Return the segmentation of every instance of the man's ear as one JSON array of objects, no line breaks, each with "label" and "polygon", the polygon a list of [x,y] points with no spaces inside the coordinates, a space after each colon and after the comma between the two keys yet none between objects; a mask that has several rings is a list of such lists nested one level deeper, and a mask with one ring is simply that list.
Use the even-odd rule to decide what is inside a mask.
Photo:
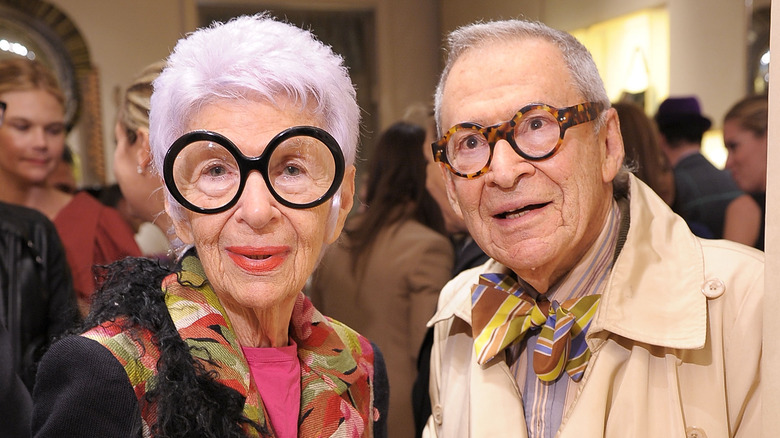
[{"label": "man's ear", "polygon": [[174,230],[178,238],[185,244],[194,244],[194,237],[190,222],[180,214],[177,214],[171,211],[171,207],[167,195],[164,200],[165,211],[173,224]]},{"label": "man's ear", "polygon": [[455,194],[455,190],[453,178],[451,172],[446,168],[444,164],[439,163],[439,170],[444,181],[444,185],[446,190],[448,200],[457,217],[463,220],[463,214],[458,202]]},{"label": "man's ear", "polygon": [[611,183],[621,169],[623,165],[625,154],[623,141],[620,129],[619,120],[617,112],[614,108],[607,109],[607,117],[604,128],[601,128],[605,135],[604,138],[602,165],[602,174],[603,182],[607,183]]},{"label": "man's ear", "polygon": [[340,204],[339,204],[335,226],[331,229],[326,237],[326,244],[330,244],[336,241],[336,240],[340,235],[348,215],[352,208],[354,200],[355,186],[355,179],[356,169],[354,165],[350,165],[345,171],[345,173],[340,191]]}]

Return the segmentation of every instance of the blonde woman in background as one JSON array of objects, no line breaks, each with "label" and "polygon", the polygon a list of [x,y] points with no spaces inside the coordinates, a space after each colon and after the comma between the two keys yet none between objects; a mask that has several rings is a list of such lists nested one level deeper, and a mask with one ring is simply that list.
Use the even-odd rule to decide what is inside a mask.
[{"label": "blonde woman in background", "polygon": [[53,221],[63,243],[82,315],[88,310],[91,296],[95,288],[94,265],[107,264],[127,256],[139,256],[140,251],[133,237],[133,232],[116,210],[104,206],[89,194],[84,192],[73,195],[62,191],[49,184],[48,180],[55,171],[65,147],[66,123],[64,113],[65,99],[54,74],[41,63],[20,58],[0,61],[0,99],[8,104],[4,122],[0,128],[0,201],[24,206],[40,211]]},{"label": "blonde woman in background", "polygon": [[[149,137],[149,120],[150,100],[153,88],[152,84],[165,66],[165,61],[159,61],[146,66],[124,91],[119,105],[117,119],[114,130],[116,143],[114,154],[114,169],[115,177],[126,202],[129,215],[138,222],[155,224],[170,240],[174,238],[171,220],[164,211],[162,181],[158,173],[152,167]],[[148,245],[144,245],[145,252],[167,252],[167,242],[155,246],[160,250],[148,249]],[[145,236],[156,235],[144,233],[145,228],[141,226],[139,239],[143,244]]]}]

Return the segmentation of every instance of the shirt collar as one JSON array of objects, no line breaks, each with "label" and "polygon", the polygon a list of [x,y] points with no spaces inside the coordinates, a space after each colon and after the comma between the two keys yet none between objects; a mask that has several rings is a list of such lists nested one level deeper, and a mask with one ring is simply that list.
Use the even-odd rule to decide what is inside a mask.
[{"label": "shirt collar", "polygon": [[[633,340],[670,348],[702,348],[706,339],[706,297],[700,292],[704,279],[704,267],[700,243],[680,217],[672,213],[668,206],[643,183],[631,175],[629,198],[618,199],[618,204],[631,204],[621,215],[616,252],[619,252],[604,286],[598,312],[592,321],[588,337],[594,352],[606,332],[612,332]],[[451,290],[452,299],[440,303],[440,307],[428,325],[456,316],[471,325],[471,287],[481,273],[496,273],[511,274],[510,269],[491,259],[483,265],[465,272],[454,279],[444,291]],[[631,227],[624,226],[628,220]]]}]

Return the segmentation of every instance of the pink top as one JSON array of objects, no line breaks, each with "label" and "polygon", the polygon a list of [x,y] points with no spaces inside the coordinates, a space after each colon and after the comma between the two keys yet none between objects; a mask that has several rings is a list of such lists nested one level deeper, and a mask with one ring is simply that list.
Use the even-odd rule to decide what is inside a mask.
[{"label": "pink top", "polygon": [[249,365],[252,376],[256,383],[262,400],[269,417],[269,422],[278,438],[297,438],[297,428],[300,409],[301,391],[300,384],[301,374],[300,365],[297,355],[297,345],[291,338],[289,346],[274,348],[241,347]]}]

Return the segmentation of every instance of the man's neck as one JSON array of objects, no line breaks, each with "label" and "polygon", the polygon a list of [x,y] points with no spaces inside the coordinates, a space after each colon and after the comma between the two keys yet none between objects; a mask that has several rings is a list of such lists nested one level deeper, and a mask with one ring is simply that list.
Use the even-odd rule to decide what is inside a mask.
[{"label": "man's neck", "polygon": [[[617,229],[614,222],[615,218],[620,218],[620,214],[610,192],[600,228],[588,238],[583,239],[586,243],[578,250],[572,247],[566,258],[555,265],[551,264],[521,271],[515,271],[519,279],[540,294],[547,294],[558,286],[560,281],[571,275],[572,271],[578,269],[585,259],[593,258],[598,246],[597,242],[613,240]],[[614,248],[614,244],[610,245]]]},{"label": "man's neck", "polygon": [[699,143],[683,142],[675,148],[666,148],[665,151],[669,160],[671,166],[674,167],[683,159],[693,154],[700,153],[701,149],[701,145]]}]

